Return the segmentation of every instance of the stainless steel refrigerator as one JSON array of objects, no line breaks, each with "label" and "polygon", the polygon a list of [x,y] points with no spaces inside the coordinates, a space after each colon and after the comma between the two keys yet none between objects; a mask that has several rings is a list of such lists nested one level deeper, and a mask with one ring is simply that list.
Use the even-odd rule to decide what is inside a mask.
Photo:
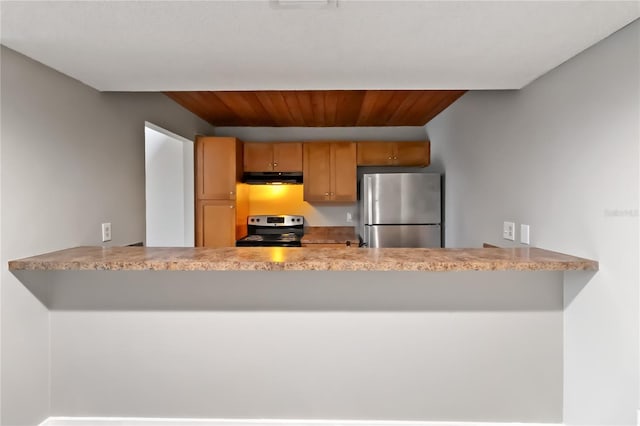
[{"label": "stainless steel refrigerator", "polygon": [[370,248],[383,247],[442,247],[441,216],[441,175],[431,173],[385,173],[383,174],[364,174],[361,179],[359,191],[359,232],[365,246]]}]

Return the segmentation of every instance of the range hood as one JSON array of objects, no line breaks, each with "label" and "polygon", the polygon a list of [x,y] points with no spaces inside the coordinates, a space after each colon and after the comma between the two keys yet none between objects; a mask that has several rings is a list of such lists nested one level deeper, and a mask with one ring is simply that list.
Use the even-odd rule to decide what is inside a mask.
[{"label": "range hood", "polygon": [[242,179],[244,183],[253,184],[303,184],[303,177],[302,172],[245,172]]}]

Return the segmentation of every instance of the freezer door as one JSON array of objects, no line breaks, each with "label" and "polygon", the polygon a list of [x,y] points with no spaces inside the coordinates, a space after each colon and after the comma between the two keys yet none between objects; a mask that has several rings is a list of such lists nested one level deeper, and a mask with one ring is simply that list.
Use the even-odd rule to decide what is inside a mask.
[{"label": "freezer door", "polygon": [[367,225],[365,228],[366,240],[369,248],[400,247],[409,247],[437,248],[441,247],[441,229],[440,225]]},{"label": "freezer door", "polygon": [[440,174],[414,173],[398,173],[396,174],[363,174],[363,207],[365,214],[364,223],[373,225],[380,224],[441,224]]}]

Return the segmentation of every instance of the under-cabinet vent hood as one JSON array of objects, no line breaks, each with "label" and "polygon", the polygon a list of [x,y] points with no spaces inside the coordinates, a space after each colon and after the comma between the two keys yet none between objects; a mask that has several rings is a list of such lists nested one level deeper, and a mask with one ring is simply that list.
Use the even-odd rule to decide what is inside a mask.
[{"label": "under-cabinet vent hood", "polygon": [[250,184],[303,184],[303,177],[302,172],[245,172],[243,175],[243,182]]}]

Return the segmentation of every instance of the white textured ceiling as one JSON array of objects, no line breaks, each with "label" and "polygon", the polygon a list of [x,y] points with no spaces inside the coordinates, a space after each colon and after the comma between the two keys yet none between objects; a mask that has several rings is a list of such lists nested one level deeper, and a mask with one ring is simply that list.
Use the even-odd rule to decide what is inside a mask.
[{"label": "white textured ceiling", "polygon": [[275,7],[273,2],[263,1],[120,1],[60,2],[4,1],[0,4],[2,44],[100,90],[110,91],[355,89],[518,89],[639,17],[640,5],[637,1],[409,1],[356,1],[340,0],[336,7]]}]

